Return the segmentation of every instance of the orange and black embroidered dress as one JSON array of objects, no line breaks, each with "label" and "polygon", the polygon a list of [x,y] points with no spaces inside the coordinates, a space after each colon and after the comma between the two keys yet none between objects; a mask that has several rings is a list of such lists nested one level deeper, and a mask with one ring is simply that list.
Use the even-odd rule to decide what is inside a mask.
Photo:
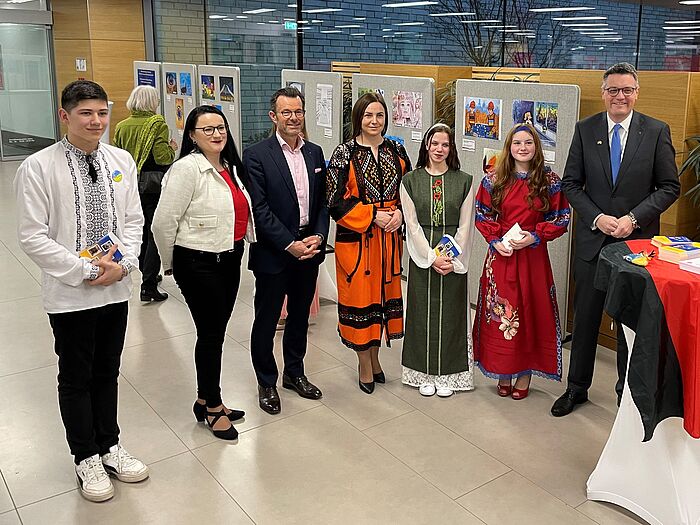
[{"label": "orange and black embroidered dress", "polygon": [[339,333],[343,344],[358,352],[380,346],[383,335],[387,342],[403,337],[403,303],[401,285],[402,240],[400,231],[388,233],[374,224],[377,211],[390,211],[400,208],[399,191],[402,176],[411,169],[411,163],[403,146],[386,138],[378,149],[378,158],[375,158],[370,147],[362,146],[353,139],[336,148],[330,160],[327,175],[328,208],[337,225],[335,252],[338,299]]}]

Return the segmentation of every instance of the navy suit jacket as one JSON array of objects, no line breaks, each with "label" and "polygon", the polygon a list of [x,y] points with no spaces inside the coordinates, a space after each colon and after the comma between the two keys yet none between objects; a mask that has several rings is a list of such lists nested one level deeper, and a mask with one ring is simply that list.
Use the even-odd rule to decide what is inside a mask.
[{"label": "navy suit jacket", "polygon": [[627,239],[649,238],[659,233],[660,216],[680,195],[680,186],[669,127],[666,123],[634,111],[617,180],[613,186],[606,111],[577,122],[562,181],[563,191],[576,212],[575,243],[576,256],[590,262],[597,257],[603,245],[618,240],[603,234],[599,229],[591,230],[594,219],[601,213],[619,218],[632,211],[640,228],[634,230]]},{"label": "navy suit jacket", "polygon": [[[250,186],[256,230],[257,242],[251,244],[248,268],[255,272],[275,274],[282,272],[289,263],[296,259],[286,251],[287,246],[298,239],[300,217],[298,200],[292,176],[276,134],[247,148],[243,155],[243,161],[251,182]],[[305,160],[309,181],[309,235],[318,234],[323,236],[324,241],[320,247],[320,252],[309,261],[319,265],[325,257],[325,246],[328,235],[329,223],[329,216],[326,204],[326,165],[322,149],[317,145],[306,141],[301,150]]]}]

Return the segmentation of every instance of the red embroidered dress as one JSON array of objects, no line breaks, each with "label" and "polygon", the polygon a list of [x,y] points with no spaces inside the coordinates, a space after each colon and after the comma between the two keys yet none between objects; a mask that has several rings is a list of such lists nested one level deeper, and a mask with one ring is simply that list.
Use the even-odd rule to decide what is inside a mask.
[{"label": "red embroidered dress", "polygon": [[[529,373],[561,381],[562,369],[560,325],[555,288],[546,243],[566,233],[570,218],[569,204],[562,192],[559,176],[548,170],[550,209],[546,212],[539,212],[528,207],[527,198],[529,191],[527,183],[528,174],[516,173],[516,179],[506,192],[501,205],[501,213],[496,215],[491,206],[491,194],[494,175],[484,176],[476,198],[475,226],[491,246],[488,252],[480,281],[477,314],[473,330],[474,360],[485,375],[495,378],[517,377]],[[535,237],[534,245],[514,251],[510,257],[502,257],[493,247],[516,222]],[[533,208],[541,207],[539,200],[535,199]]]}]

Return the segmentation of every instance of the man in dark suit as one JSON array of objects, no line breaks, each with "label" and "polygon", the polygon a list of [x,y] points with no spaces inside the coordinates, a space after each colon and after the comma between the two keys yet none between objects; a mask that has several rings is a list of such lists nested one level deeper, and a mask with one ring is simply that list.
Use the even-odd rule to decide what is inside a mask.
[{"label": "man in dark suit", "polygon": [[[588,401],[587,393],[592,381],[597,345],[597,339],[606,293],[594,289],[594,277],[599,253],[604,245],[626,239],[649,238],[659,233],[660,216],[679,196],[680,188],[669,126],[663,122],[633,111],[639,92],[638,76],[634,66],[620,62],[608,69],[603,75],[602,96],[606,111],[577,122],[562,181],[563,191],[576,212],[575,240],[573,269],[575,282],[573,331],[567,390],[552,406],[551,413],[558,417],[568,415],[576,405]],[[618,326],[617,343],[618,382],[615,390],[621,395],[627,363],[627,349],[622,330]]]},{"label": "man in dark suit", "polygon": [[326,166],[322,148],[301,138],[304,127],[304,96],[295,88],[288,87],[279,90],[272,95],[269,115],[276,128],[275,135],[246,149],[242,158],[250,178],[257,242],[250,246],[249,269],[255,273],[256,285],[254,302],[255,314],[251,337],[252,362],[257,376],[260,408],[273,415],[280,412],[280,399],[276,386],[278,371],[273,353],[275,330],[286,294],[288,314],[283,335],[283,386],[296,391],[301,397],[320,400],[322,392],[308,381],[304,373],[303,359],[306,352],[309,313],[315,290],[319,267],[325,256],[325,241],[328,235],[329,217],[325,201]]}]

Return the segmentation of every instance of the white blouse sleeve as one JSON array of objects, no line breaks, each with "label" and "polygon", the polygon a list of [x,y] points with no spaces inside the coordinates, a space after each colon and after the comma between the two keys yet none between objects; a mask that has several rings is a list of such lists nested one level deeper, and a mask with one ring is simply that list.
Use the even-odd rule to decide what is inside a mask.
[{"label": "white blouse sleeve", "polygon": [[475,214],[474,205],[474,191],[472,186],[460,209],[460,215],[459,226],[455,234],[455,240],[462,249],[462,253],[457,257],[452,260],[453,264],[454,272],[458,274],[465,274],[468,270],[472,241],[474,230],[474,218]]},{"label": "white blouse sleeve", "polygon": [[436,258],[436,254],[426,239],[423,229],[418,220],[415,206],[402,182],[400,189],[400,196],[404,220],[406,227],[406,243],[410,257],[417,266],[424,269],[431,267]]}]

